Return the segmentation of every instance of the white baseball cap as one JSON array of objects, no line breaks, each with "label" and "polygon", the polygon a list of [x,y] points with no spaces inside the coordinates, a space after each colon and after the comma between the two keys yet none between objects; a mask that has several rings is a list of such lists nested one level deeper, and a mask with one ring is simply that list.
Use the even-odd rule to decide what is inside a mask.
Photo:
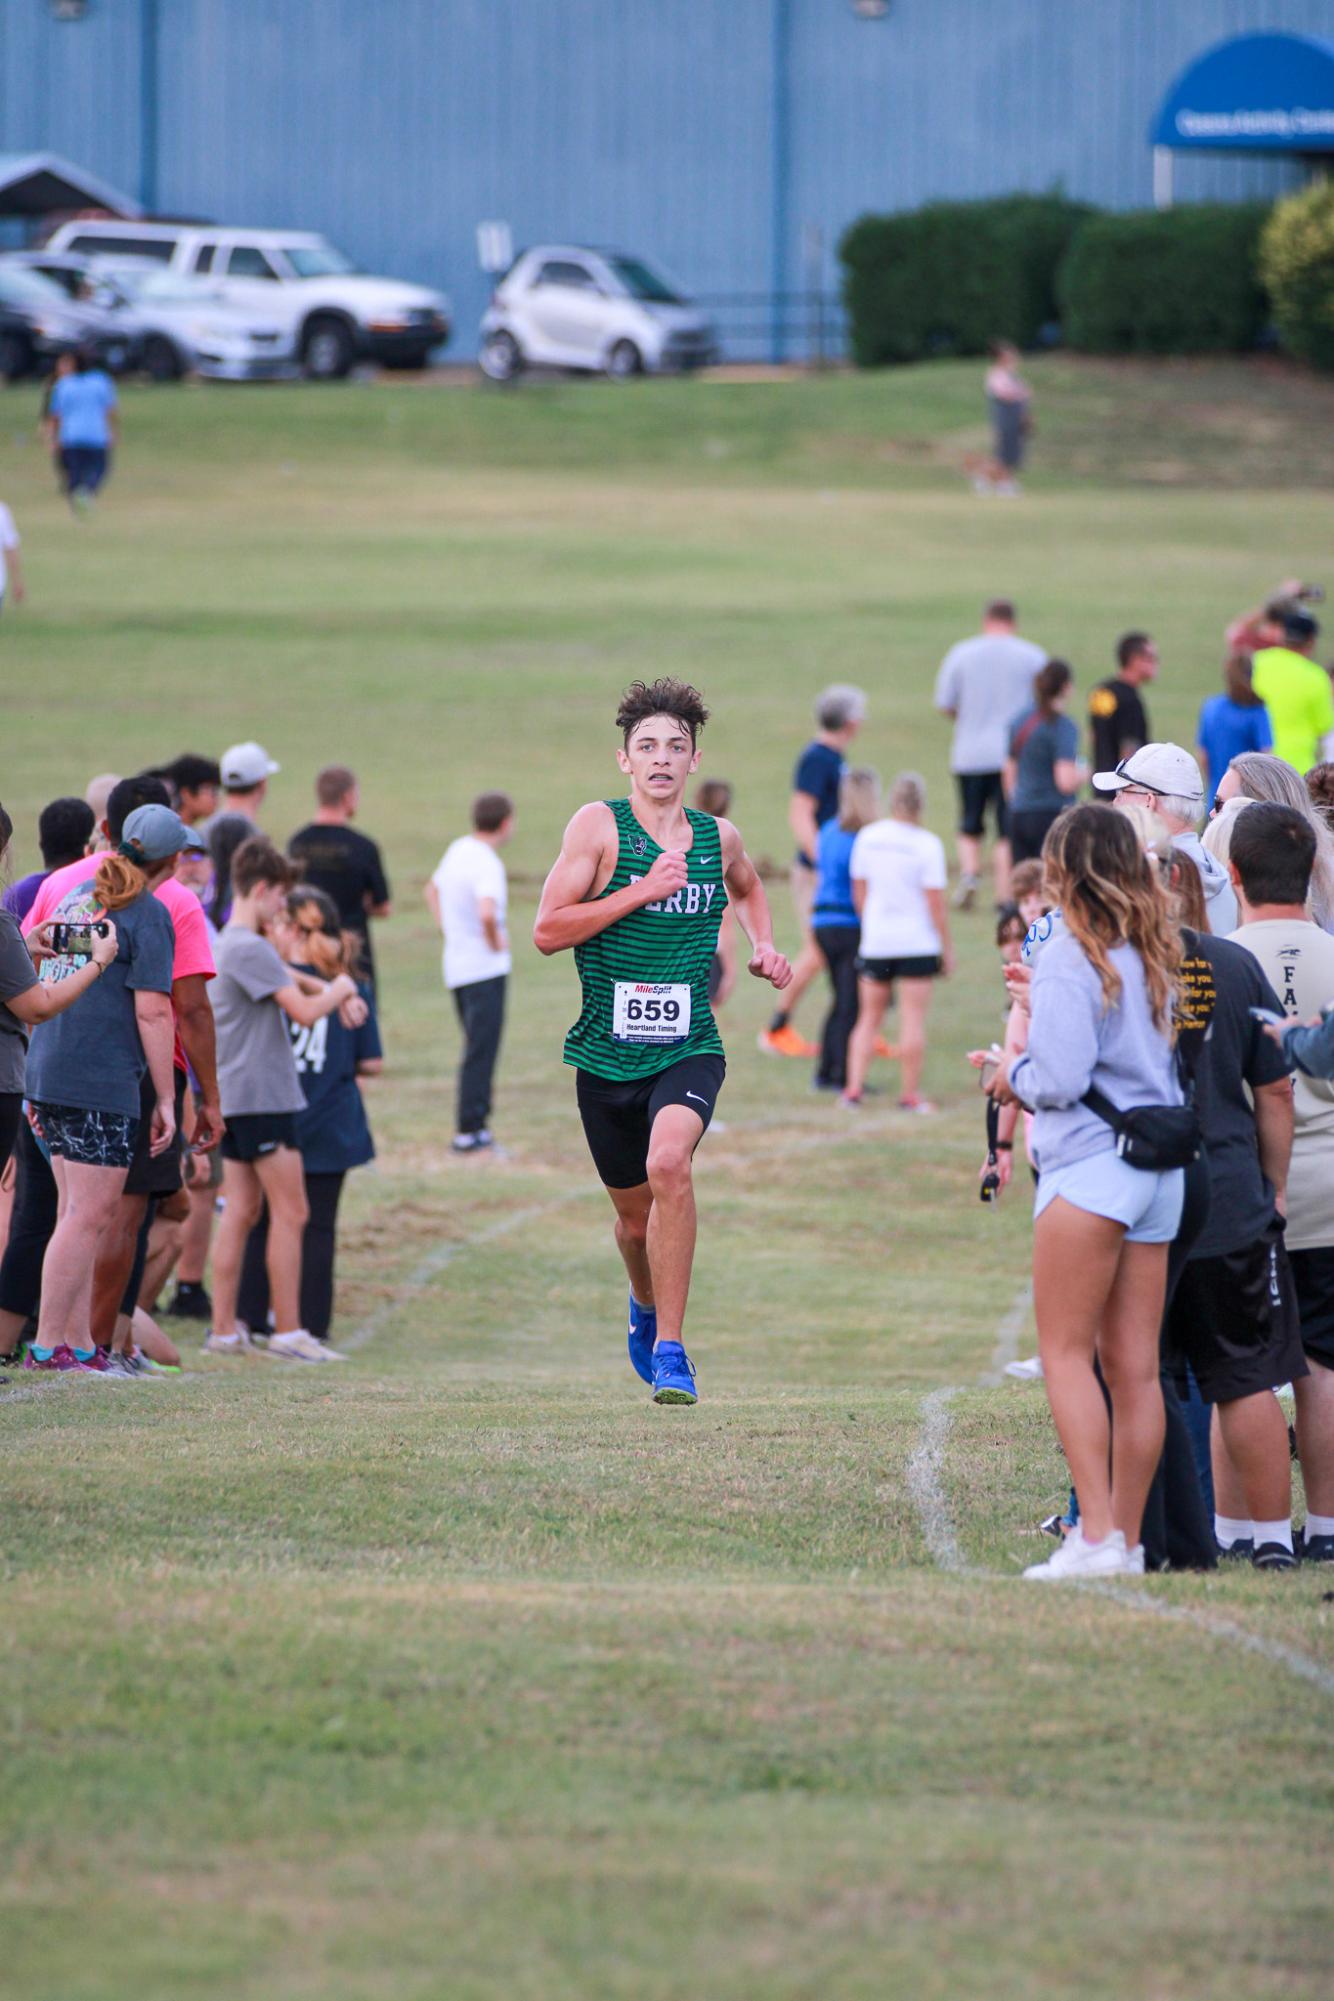
[{"label": "white baseball cap", "polygon": [[225,751],[220,761],[221,778],[224,786],[231,790],[247,790],[282,769],[256,741],[247,741],[233,746]]},{"label": "white baseball cap", "polygon": [[1143,746],[1117,764],[1113,771],[1093,773],[1091,783],[1096,790],[1114,792],[1133,787],[1164,795],[1203,801],[1204,787],[1198,763],[1190,752],[1173,743],[1151,743]]}]

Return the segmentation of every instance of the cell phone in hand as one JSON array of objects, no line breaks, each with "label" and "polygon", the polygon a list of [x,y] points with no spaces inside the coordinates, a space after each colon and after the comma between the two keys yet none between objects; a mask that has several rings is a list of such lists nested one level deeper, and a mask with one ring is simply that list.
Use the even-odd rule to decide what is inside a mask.
[{"label": "cell phone in hand", "polygon": [[1247,1010],[1251,1017],[1266,1026],[1287,1026],[1287,1016],[1266,1008],[1257,1006],[1250,1006]]},{"label": "cell phone in hand", "polygon": [[108,926],[103,922],[78,924],[57,922],[52,925],[51,934],[52,951],[59,954],[91,956],[95,937],[105,938],[108,934]]}]

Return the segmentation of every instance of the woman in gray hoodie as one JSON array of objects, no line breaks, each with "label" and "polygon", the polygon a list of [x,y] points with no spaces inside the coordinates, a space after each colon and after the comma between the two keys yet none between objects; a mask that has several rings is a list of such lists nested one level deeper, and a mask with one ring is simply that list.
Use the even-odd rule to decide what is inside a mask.
[{"label": "woman in gray hoodie", "polygon": [[[1003,1103],[1014,1097],[1036,1113],[1032,1142],[1040,1178],[1035,1210],[1034,1291],[1040,1350],[1052,1413],[1080,1499],[1081,1522],[1048,1562],[1024,1573],[1046,1580],[1143,1571],[1140,1525],[1146,1496],[1163,1446],[1164,1411],[1159,1382],[1159,1342],[1169,1245],[1178,1230],[1183,1198],[1183,1171],[1145,1172],[1119,1157],[1113,1127],[1082,1101],[1092,1086],[1119,1111],[1183,1102],[1174,1053],[1173,1014],[1181,944],[1129,817],[1091,803],[1066,812],[1050,831],[1044,852],[1047,892],[1065,921],[1037,959],[1032,980],[1028,1048],[998,1070],[992,1093]],[[1112,1400],[1113,1426],[1093,1367],[1096,1356]]]}]

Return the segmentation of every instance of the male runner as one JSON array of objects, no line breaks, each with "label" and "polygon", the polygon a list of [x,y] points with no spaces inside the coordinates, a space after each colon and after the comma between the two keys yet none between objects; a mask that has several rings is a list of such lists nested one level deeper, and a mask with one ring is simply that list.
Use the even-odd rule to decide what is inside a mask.
[{"label": "male runner", "polygon": [[628,1347],[632,1365],[660,1404],[694,1404],[698,1399],[682,1333],[696,1237],[692,1162],[725,1077],[724,1052],[708,999],[709,974],[722,915],[729,902],[753,946],[748,970],[781,991],[793,977],[788,961],[773,946],[766,893],[733,825],[683,805],[686,782],[699,764],[698,736],[709,716],[698,690],[672,678],[628,688],[615,719],[624,741],[616,762],[631,781],[629,797],[585,804],[567,825],[560,855],[545,883],[533,935],[544,955],[573,947],[582,984],[583,1008],[565,1043],[565,1061],[576,1068],[579,1112],[596,1168],[616,1210],[615,1237],[630,1280]]}]

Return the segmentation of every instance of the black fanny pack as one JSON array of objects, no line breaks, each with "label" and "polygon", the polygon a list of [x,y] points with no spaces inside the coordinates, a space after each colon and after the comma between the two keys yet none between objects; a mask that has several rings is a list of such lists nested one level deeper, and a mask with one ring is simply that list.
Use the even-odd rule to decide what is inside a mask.
[{"label": "black fanny pack", "polygon": [[1192,1165],[1200,1156],[1204,1143],[1199,1115],[1193,1102],[1177,1106],[1150,1105],[1122,1112],[1092,1086],[1080,1100],[1111,1127],[1116,1136],[1115,1152],[1130,1166],[1149,1172],[1163,1172]]}]

